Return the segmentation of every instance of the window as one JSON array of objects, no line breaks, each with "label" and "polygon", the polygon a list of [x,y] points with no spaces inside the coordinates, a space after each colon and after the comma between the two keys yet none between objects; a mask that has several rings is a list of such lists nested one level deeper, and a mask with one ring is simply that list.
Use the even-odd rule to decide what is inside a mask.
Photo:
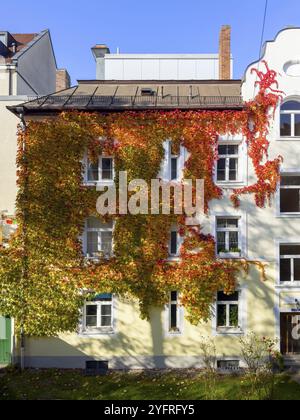
[{"label": "window", "polygon": [[108,332],[113,330],[113,298],[112,294],[102,294],[95,297],[91,302],[86,302],[84,310],[84,332]]},{"label": "window", "polygon": [[177,230],[172,230],[171,233],[170,241],[169,246],[169,252],[170,256],[174,257],[178,256],[179,252],[179,235]]},{"label": "window", "polygon": [[218,150],[219,159],[217,165],[217,181],[222,182],[228,182],[237,181],[239,175],[238,171],[239,159],[239,145],[233,145],[226,144],[228,145],[219,145]]},{"label": "window", "polygon": [[91,217],[87,219],[86,236],[86,256],[89,258],[109,257],[112,255],[113,243],[113,222],[111,222],[106,224],[101,222],[101,220],[95,217]]},{"label": "window", "polygon": [[300,282],[300,245],[290,244],[280,245],[280,281],[284,283],[287,282]]},{"label": "window", "polygon": [[281,177],[280,194],[280,213],[300,213],[300,174],[298,175],[284,175]]},{"label": "window", "polygon": [[217,329],[239,329],[239,292],[235,292],[235,293],[231,295],[227,295],[223,292],[219,292],[217,298]]},{"label": "window", "polygon": [[174,291],[170,293],[169,318],[169,332],[172,333],[180,333],[180,329],[179,326],[180,322],[179,315],[179,293],[175,291]]},{"label": "window", "polygon": [[87,173],[87,180],[90,181],[94,182],[101,181],[112,181],[114,177],[113,160],[112,158],[104,157],[100,157],[98,162],[94,163],[93,163],[88,160],[87,167],[88,168]]},{"label": "window", "polygon": [[240,218],[227,218],[219,217],[216,219],[217,231],[217,254],[226,253],[226,254],[235,253],[241,254],[240,239]]},{"label": "window", "polygon": [[285,103],[281,106],[280,123],[280,137],[300,137],[300,102],[296,101],[290,101]]},{"label": "window", "polygon": [[172,156],[174,157],[171,157],[171,181],[178,180],[178,165],[179,159],[180,158]]}]

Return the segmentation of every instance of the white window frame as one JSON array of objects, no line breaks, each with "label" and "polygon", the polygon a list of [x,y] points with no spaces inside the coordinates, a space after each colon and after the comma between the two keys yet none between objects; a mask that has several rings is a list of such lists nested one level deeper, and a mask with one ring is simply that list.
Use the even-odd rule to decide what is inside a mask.
[{"label": "white window frame", "polygon": [[[287,99],[281,104],[279,118],[279,135],[281,140],[290,139],[300,139],[300,136],[296,136],[295,133],[295,115],[300,115],[300,110],[282,110],[281,107],[287,103],[290,102],[299,102],[300,104],[300,96],[292,98],[290,97]],[[281,133],[281,115],[290,115],[291,117],[291,135],[286,136],[282,136]]]},{"label": "white window frame", "polygon": [[[115,165],[114,158],[111,156],[106,156],[102,155],[98,157],[98,180],[89,180],[88,175],[88,170],[89,160],[87,155],[86,153],[85,160],[85,169],[86,167],[85,174],[85,180],[86,184],[90,185],[105,184],[110,184],[114,183],[115,175]],[[103,169],[102,168],[102,160],[105,159],[111,159],[112,161],[112,179],[103,179],[102,176]]]},{"label": "white window frame", "polygon": [[[94,301],[86,301],[83,308],[82,313],[82,322],[80,326],[80,333],[84,336],[110,335],[115,334],[116,330],[115,325],[115,311],[116,307],[115,302],[115,297],[112,293],[112,300],[110,301],[101,300],[93,302]],[[86,327],[87,306],[97,306],[97,327],[93,328],[94,327]],[[111,306],[111,326],[101,326],[101,306]]]},{"label": "white window frame", "polygon": [[[273,242],[275,242],[276,254],[276,265],[277,279],[277,283],[276,288],[290,290],[288,289],[300,288],[300,281],[282,282],[281,283],[280,274],[280,262],[281,258],[280,247],[283,245],[300,245],[300,237],[293,238],[289,237],[290,238],[283,238],[277,239]],[[294,259],[298,256],[294,255],[293,257]]]},{"label": "white window frame", "polygon": [[235,290],[239,293],[238,308],[238,313],[239,323],[238,328],[230,327],[218,327],[217,322],[217,306],[220,304],[228,304],[228,310],[230,304],[236,304],[236,301],[228,301],[223,303],[217,300],[218,296],[216,296],[216,300],[213,309],[214,314],[212,320],[212,332],[213,336],[224,336],[231,335],[235,336],[237,335],[241,336],[247,333],[247,312],[246,291],[246,287],[244,286]]},{"label": "white window frame", "polygon": [[[180,305],[180,294],[181,293],[177,292],[177,301],[172,301],[171,298],[171,293],[170,291],[169,298],[169,304],[166,305],[165,310],[165,328],[166,336],[169,337],[173,337],[180,336],[184,333],[183,332],[184,308]],[[177,330],[172,330],[171,327],[171,305],[176,303],[177,307]]]},{"label": "white window frame", "polygon": [[[170,233],[170,238],[168,246],[168,260],[171,261],[179,261],[180,257],[180,249],[182,245],[184,240],[179,233],[179,231],[178,227],[175,227],[175,226],[171,228]],[[176,254],[172,254],[171,251],[171,234],[173,233],[176,232],[177,234],[177,252]]]},{"label": "white window frame", "polygon": [[[215,222],[214,224],[215,228],[213,234],[216,240],[216,256],[220,258],[241,258],[244,253],[243,251],[242,228],[242,216],[234,215],[215,215],[214,220],[215,218]],[[238,232],[238,246],[240,250],[239,254],[238,252],[218,253],[218,232],[225,232],[227,249],[230,251],[229,246],[229,232]],[[217,224],[218,219],[237,219],[238,221],[238,228],[218,228],[218,222]]]},{"label": "white window frame", "polygon": [[[161,165],[160,171],[157,178],[161,178],[163,181],[176,183],[177,182],[181,182],[183,179],[185,164],[188,159],[188,153],[185,147],[181,145],[180,147],[180,151],[178,155],[172,155],[172,140],[166,140],[163,145],[164,151],[164,159]],[[171,178],[172,172],[171,159],[174,158],[178,158],[177,167],[177,179],[173,180]]]},{"label": "white window frame", "polygon": [[[300,185],[298,186],[281,186],[281,182],[279,182],[278,190],[277,195],[276,201],[277,201],[276,209],[277,217],[286,218],[287,218],[291,217],[296,218],[300,217],[300,211],[298,212],[292,212],[286,213],[288,212],[282,213],[281,210],[281,189],[299,189],[299,201],[300,199]],[[299,176],[300,178],[300,167],[297,171],[297,169],[282,169],[280,175],[283,176],[289,177],[290,176]],[[300,209],[300,205],[299,203],[299,207]]]},{"label": "white window frame", "polygon": [[[222,181],[218,181],[218,161],[216,161],[214,173],[214,183],[222,188],[238,188],[243,186],[246,184],[246,180],[248,176],[248,162],[247,145],[245,139],[241,136],[228,136],[219,136],[217,147],[221,146],[225,146],[238,145],[238,155],[224,155],[224,159],[225,157],[227,161],[226,166],[226,180]],[[238,157],[237,180],[229,180],[229,159],[234,157]],[[223,156],[222,154],[219,157]]]},{"label": "white window frame", "polygon": [[[100,241],[101,243],[101,233],[104,232],[111,232],[112,234],[112,249],[111,254],[109,258],[113,257],[114,249],[114,239],[113,237],[115,225],[114,221],[112,228],[88,228],[88,220],[85,221],[85,226],[83,238],[83,248],[84,254],[87,259],[93,260],[97,260],[99,258],[97,257],[89,256],[88,253],[88,232],[97,232],[98,234],[98,246]],[[103,251],[99,251],[99,253],[101,252]]]}]

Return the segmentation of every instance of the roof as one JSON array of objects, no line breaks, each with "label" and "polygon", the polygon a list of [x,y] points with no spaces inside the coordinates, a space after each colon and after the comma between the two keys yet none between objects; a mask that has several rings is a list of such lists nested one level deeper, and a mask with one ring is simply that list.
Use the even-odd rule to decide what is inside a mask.
[{"label": "roof", "polygon": [[102,112],[132,110],[167,109],[243,109],[243,102],[241,96],[241,80],[234,80],[174,81],[96,81],[79,81],[79,85],[41,98],[36,98],[17,107],[8,107],[12,112],[17,113],[17,108],[21,106],[25,114],[52,113],[68,110],[91,111],[97,111]]}]

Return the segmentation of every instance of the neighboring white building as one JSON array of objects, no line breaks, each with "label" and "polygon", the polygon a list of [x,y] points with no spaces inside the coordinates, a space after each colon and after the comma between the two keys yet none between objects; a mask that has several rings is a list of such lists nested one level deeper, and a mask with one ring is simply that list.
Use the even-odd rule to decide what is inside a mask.
[{"label": "neighboring white building", "polygon": [[233,59],[230,53],[230,26],[223,26],[220,35],[220,48],[219,53],[215,54],[111,54],[109,48],[105,45],[96,45],[92,49],[97,65],[97,80],[178,80],[204,80],[231,79],[233,72]]},{"label": "neighboring white building", "polygon": [[[36,34],[12,34],[6,31],[0,31],[0,125],[1,129],[0,134],[0,212],[6,211],[12,216],[15,211],[15,202],[17,190],[16,181],[16,154],[17,150],[16,137],[17,128],[19,120],[5,108],[10,105],[15,105],[34,98],[38,96],[42,96],[56,91],[57,79],[57,66],[49,29]],[[60,80],[62,71],[58,72]],[[66,84],[62,88],[70,87]]]}]

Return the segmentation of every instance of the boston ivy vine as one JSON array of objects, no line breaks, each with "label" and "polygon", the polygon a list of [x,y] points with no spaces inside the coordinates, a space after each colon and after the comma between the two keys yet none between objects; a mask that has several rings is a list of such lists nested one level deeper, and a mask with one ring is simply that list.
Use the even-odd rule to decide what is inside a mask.
[{"label": "boston ivy vine", "polygon": [[[233,205],[238,206],[242,194],[254,193],[257,206],[263,207],[275,191],[278,183],[281,158],[267,160],[270,111],[277,106],[278,93],[270,91],[275,80],[268,68],[265,74],[260,73],[260,91],[254,100],[246,104],[244,110],[210,111],[168,111],[129,112],[105,114],[92,114],[72,112],[60,114],[57,118],[29,122],[26,132],[19,133],[17,215],[19,227],[17,233],[12,239],[10,248],[0,250],[0,312],[14,317],[27,335],[50,336],[65,331],[74,331],[77,327],[79,311],[85,297],[82,291],[93,293],[111,292],[139,300],[142,317],[147,318],[149,307],[167,304],[170,290],[181,290],[181,304],[186,308],[188,319],[194,324],[210,319],[212,305],[217,291],[224,290],[228,294],[235,289],[240,269],[248,269],[249,263],[239,260],[223,260],[215,258],[215,238],[202,234],[200,226],[186,226],[185,216],[165,215],[114,216],[114,258],[97,263],[86,262],[82,254],[81,238],[86,217],[94,215],[99,191],[82,184],[83,168],[82,158],[87,150],[90,159],[95,162],[101,154],[115,157],[116,174],[126,169],[129,182],[134,179],[143,179],[149,183],[157,177],[164,155],[164,141],[170,138],[174,150],[182,145],[191,153],[185,168],[185,178],[205,180],[205,205],[208,212],[211,199],[221,199],[222,191],[213,181],[215,164],[218,157],[218,136],[228,134],[242,134],[247,138],[249,151],[257,177],[255,185],[234,191],[232,197]],[[178,225],[183,239],[180,263],[167,262],[169,233],[174,222]],[[26,153],[22,150],[25,141]]]}]

